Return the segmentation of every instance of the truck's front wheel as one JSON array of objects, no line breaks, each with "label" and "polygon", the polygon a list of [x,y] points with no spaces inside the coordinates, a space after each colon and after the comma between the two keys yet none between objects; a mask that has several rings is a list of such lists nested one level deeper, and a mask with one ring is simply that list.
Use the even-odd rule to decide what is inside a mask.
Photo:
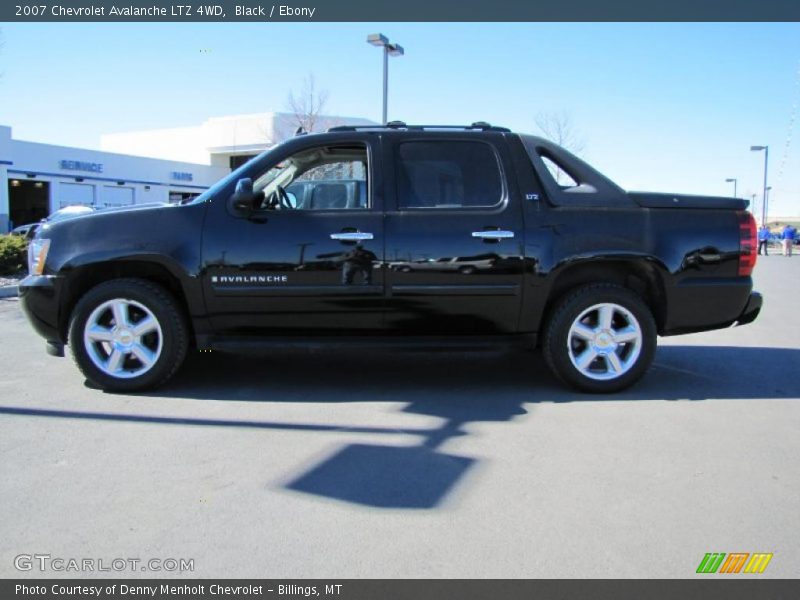
[{"label": "truck's front wheel", "polygon": [[107,391],[130,392],[158,386],[171,377],[184,360],[188,344],[187,328],[182,312],[172,295],[160,285],[143,279],[128,278],[108,281],[93,288],[83,296],[73,311],[69,334],[70,347],[76,363],[87,379]]},{"label": "truck's front wheel", "polygon": [[544,355],[552,371],[562,381],[582,391],[597,393],[605,393],[619,391],[633,384],[647,371],[654,357],[656,346],[657,331],[651,311],[638,295],[629,289],[613,284],[591,284],[579,288],[567,295],[556,308],[546,328],[543,344]]}]

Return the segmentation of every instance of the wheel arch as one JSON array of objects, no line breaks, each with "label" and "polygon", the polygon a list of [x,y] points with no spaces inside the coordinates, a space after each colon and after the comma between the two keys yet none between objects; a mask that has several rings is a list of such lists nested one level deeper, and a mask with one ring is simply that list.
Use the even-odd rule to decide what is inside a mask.
[{"label": "wheel arch", "polygon": [[194,329],[191,317],[193,313],[187,292],[181,278],[174,268],[157,261],[137,259],[120,259],[84,264],[73,268],[69,271],[68,282],[59,313],[59,329],[63,340],[67,341],[70,318],[77,303],[87,292],[96,286],[109,280],[125,278],[139,278],[159,284],[171,293],[183,311],[189,328],[190,340],[194,339]]},{"label": "wheel arch", "polygon": [[563,298],[573,290],[583,285],[597,283],[613,283],[631,290],[639,295],[652,312],[659,334],[665,324],[668,307],[665,289],[666,268],[652,258],[638,257],[598,257],[571,262],[563,265],[552,273],[552,282],[547,294],[547,299],[540,324],[540,328],[546,325],[552,314]]}]

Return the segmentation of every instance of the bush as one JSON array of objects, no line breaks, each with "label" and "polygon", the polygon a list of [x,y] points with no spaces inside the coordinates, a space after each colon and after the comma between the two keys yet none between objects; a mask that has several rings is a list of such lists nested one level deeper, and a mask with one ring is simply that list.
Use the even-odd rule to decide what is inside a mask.
[{"label": "bush", "polygon": [[27,262],[27,241],[23,236],[9,235],[0,235],[0,276],[7,275],[14,275],[25,269]]}]

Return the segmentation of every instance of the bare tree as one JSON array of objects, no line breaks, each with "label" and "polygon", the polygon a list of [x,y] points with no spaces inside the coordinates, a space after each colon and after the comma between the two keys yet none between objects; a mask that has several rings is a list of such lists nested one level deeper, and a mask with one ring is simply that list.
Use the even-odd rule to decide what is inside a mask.
[{"label": "bare tree", "polygon": [[585,148],[585,141],[581,135],[576,131],[569,113],[565,111],[559,112],[552,112],[542,111],[537,114],[535,118],[536,125],[543,135],[545,137],[575,154],[580,154]]},{"label": "bare tree", "polygon": [[[536,115],[535,120],[536,125],[541,132],[543,136],[562,147],[577,155],[581,154],[584,150],[586,145],[582,136],[577,133],[568,112],[553,112],[541,111]],[[555,178],[557,183],[561,184],[561,178],[565,175],[557,165],[547,163],[548,167]]]},{"label": "bare tree", "polygon": [[294,126],[310,133],[316,131],[321,124],[319,119],[325,108],[329,95],[327,91],[317,89],[314,74],[309,74],[304,80],[299,93],[290,92],[287,99],[287,107],[293,116]]}]

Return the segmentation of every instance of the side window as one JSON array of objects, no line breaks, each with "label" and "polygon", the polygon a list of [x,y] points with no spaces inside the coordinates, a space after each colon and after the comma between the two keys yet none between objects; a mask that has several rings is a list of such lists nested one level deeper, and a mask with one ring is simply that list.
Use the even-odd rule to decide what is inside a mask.
[{"label": "side window", "polygon": [[366,169],[365,161],[359,160],[347,160],[327,163],[313,167],[296,179],[296,181],[342,180],[351,180],[366,181]]},{"label": "side window", "polygon": [[426,208],[437,209],[460,208],[485,208],[497,206],[503,200],[503,186],[498,160],[492,148],[487,143],[467,141],[434,141],[430,142],[406,142],[399,145],[396,163],[399,208]]},{"label": "side window", "polygon": [[344,210],[369,208],[368,153],[365,145],[323,146],[305,150],[289,157],[262,175],[254,184],[255,191],[264,191],[262,208],[285,210]]},{"label": "side window", "polygon": [[563,189],[579,186],[577,182],[558,162],[546,155],[542,154],[541,157],[550,175],[559,186]]}]

